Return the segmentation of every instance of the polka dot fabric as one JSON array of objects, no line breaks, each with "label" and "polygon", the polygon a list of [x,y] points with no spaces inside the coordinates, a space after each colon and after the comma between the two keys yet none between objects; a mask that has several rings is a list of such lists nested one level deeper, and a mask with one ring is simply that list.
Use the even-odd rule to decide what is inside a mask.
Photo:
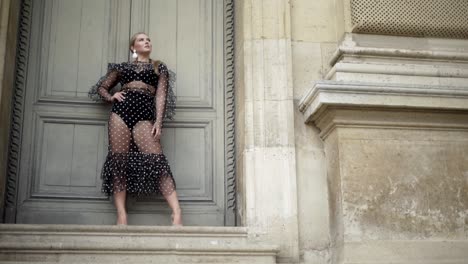
[{"label": "polka dot fabric", "polygon": [[[131,62],[133,63],[109,64],[108,71],[89,92],[91,98],[111,102],[112,96],[109,91],[120,82],[125,98],[122,102],[114,101],[112,107],[108,124],[109,132],[109,151],[102,172],[103,183],[102,191],[108,195],[123,191],[135,195],[161,194],[165,196],[170,195],[176,187],[170,167],[162,149],[160,142],[154,138],[152,133],[153,125],[161,129],[164,120],[172,118],[175,105],[175,98],[168,98],[173,96],[172,88],[170,84],[170,73],[165,65],[160,62],[156,72],[153,63]],[[169,117],[167,114],[168,102],[171,113]]]}]

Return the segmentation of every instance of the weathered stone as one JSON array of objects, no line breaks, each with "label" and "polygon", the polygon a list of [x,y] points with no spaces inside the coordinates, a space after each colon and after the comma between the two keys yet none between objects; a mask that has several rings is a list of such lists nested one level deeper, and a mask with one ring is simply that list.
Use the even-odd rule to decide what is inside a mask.
[{"label": "weathered stone", "polygon": [[240,2],[243,19],[237,37],[242,40],[237,42],[243,65],[239,68],[242,79],[237,79],[237,88],[243,97],[237,97],[240,109],[238,127],[244,132],[238,149],[242,160],[240,188],[243,192],[245,207],[240,209],[242,213],[242,223],[249,227],[250,235],[266,242],[271,241],[280,244],[279,262],[299,262],[299,257],[296,167],[294,133],[294,113],[291,56],[290,15],[290,2],[281,0],[270,1],[244,1]]},{"label": "weathered stone", "polygon": [[246,228],[202,227],[179,227],[123,226],[88,226],[66,225],[0,225],[0,263],[18,262],[33,263],[41,262],[58,263],[247,263],[276,263],[275,256],[278,248],[274,246],[269,246],[249,240]]},{"label": "weathered stone", "polygon": [[[314,122],[321,130],[320,134],[325,142],[325,153],[328,165],[329,200],[332,247],[332,263],[380,263],[383,257],[385,263],[464,263],[468,257],[466,250],[468,233],[466,220],[468,211],[468,93],[463,86],[443,86],[442,77],[453,84],[452,79],[461,78],[466,83],[468,75],[464,74],[468,51],[459,48],[460,41],[444,41],[445,50],[443,54],[434,51],[438,46],[421,46],[418,51],[400,49],[399,44],[409,40],[404,38],[393,46],[384,35],[380,42],[377,36],[350,36],[339,46],[334,67],[331,72],[335,80],[318,82],[301,100],[300,109],[304,112],[307,122]],[[420,67],[445,68],[444,72],[411,72],[413,65]],[[433,85],[413,84],[422,79],[424,74],[433,81]],[[413,75],[411,79],[387,77],[387,75],[405,75],[405,68]],[[346,67],[353,64],[357,67],[347,75],[341,75]],[[440,58],[448,58],[455,55],[459,60],[448,64]],[[375,78],[362,79],[366,70],[371,71]],[[385,43],[385,48],[379,48],[378,42]],[[350,39],[360,39],[354,43],[346,42]],[[365,49],[359,44],[369,45]]]}]

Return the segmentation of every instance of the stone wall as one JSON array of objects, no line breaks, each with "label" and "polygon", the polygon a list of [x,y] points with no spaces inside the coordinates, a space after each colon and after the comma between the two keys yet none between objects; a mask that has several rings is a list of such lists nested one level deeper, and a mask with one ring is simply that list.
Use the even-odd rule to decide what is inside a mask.
[{"label": "stone wall", "polygon": [[299,237],[301,261],[305,263],[328,263],[330,243],[329,234],[329,218],[326,162],[323,143],[319,136],[319,131],[315,126],[305,126],[305,118],[298,110],[298,104],[299,100],[315,81],[322,79],[330,69],[328,62],[336,48],[337,42],[341,37],[342,31],[337,24],[337,20],[345,21],[338,15],[341,1],[317,0],[312,1],[306,0],[292,0],[291,5],[292,59],[295,111],[295,134],[298,198]]},{"label": "stone wall", "polygon": [[468,206],[468,92],[465,87],[468,80],[468,40],[420,38],[351,34],[346,34],[338,46],[332,60],[333,68],[323,81],[316,82],[300,102],[300,108],[305,114],[306,119],[320,129],[320,136],[324,141],[327,164],[330,215],[331,255],[332,263],[380,263],[383,257],[389,263],[464,263],[468,257],[466,250],[468,243],[467,220]]},{"label": "stone wall", "polygon": [[[426,261],[462,263],[467,256],[462,250],[467,244],[466,226],[468,200],[466,174],[466,113],[459,110],[466,111],[466,63],[465,42],[461,40],[387,37],[379,34],[465,38],[468,22],[460,11],[466,3],[462,1],[384,1],[378,4],[374,1],[341,0],[337,1],[292,1],[292,35],[294,95],[305,115],[296,114],[295,119],[299,228],[300,249],[303,263],[373,263],[382,261],[382,257],[393,263],[412,263],[416,261]],[[346,31],[371,33],[375,35],[345,35]],[[431,16],[416,15],[422,12],[435,15]],[[333,80],[329,84],[319,80]]]}]

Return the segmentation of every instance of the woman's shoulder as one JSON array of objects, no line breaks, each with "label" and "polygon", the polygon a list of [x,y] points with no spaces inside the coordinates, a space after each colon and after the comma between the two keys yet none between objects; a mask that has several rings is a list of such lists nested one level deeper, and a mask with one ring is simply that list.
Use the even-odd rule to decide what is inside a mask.
[{"label": "woman's shoulder", "polygon": [[133,62],[125,61],[126,62],[114,63],[108,63],[108,70],[114,70],[121,71],[127,69],[133,69],[138,66],[137,65],[137,64]]},{"label": "woman's shoulder", "polygon": [[157,70],[156,71],[158,75],[161,74],[166,74],[168,73],[168,69],[166,64],[162,61],[160,60],[156,60],[154,64]]},{"label": "woman's shoulder", "polygon": [[129,61],[117,63],[112,62],[108,64],[108,70],[110,71],[114,70],[121,71],[127,69],[132,69],[136,67],[148,67],[147,69],[155,70],[156,74],[160,75],[161,74],[167,74],[169,71],[167,64],[160,60],[155,60],[148,63],[141,64]]},{"label": "woman's shoulder", "polygon": [[108,70],[120,70],[126,66],[124,65],[128,62],[124,62],[118,63],[111,62],[109,63],[108,64]]}]

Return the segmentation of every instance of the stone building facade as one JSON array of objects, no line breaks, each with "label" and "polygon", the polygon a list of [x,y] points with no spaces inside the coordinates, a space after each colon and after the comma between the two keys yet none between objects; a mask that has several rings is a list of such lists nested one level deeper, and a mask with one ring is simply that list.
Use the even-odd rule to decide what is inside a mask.
[{"label": "stone building facade", "polygon": [[[468,32],[468,2],[461,0],[376,1],[372,0],[234,0],[235,88],[236,209],[237,225],[247,227],[250,239],[280,246],[276,263],[466,263],[468,256]],[[20,1],[2,0],[0,12],[0,80],[1,84],[0,149],[0,193],[7,191],[7,170],[15,79],[16,52],[20,11]],[[0,198],[3,214],[6,208],[3,194]]]}]

